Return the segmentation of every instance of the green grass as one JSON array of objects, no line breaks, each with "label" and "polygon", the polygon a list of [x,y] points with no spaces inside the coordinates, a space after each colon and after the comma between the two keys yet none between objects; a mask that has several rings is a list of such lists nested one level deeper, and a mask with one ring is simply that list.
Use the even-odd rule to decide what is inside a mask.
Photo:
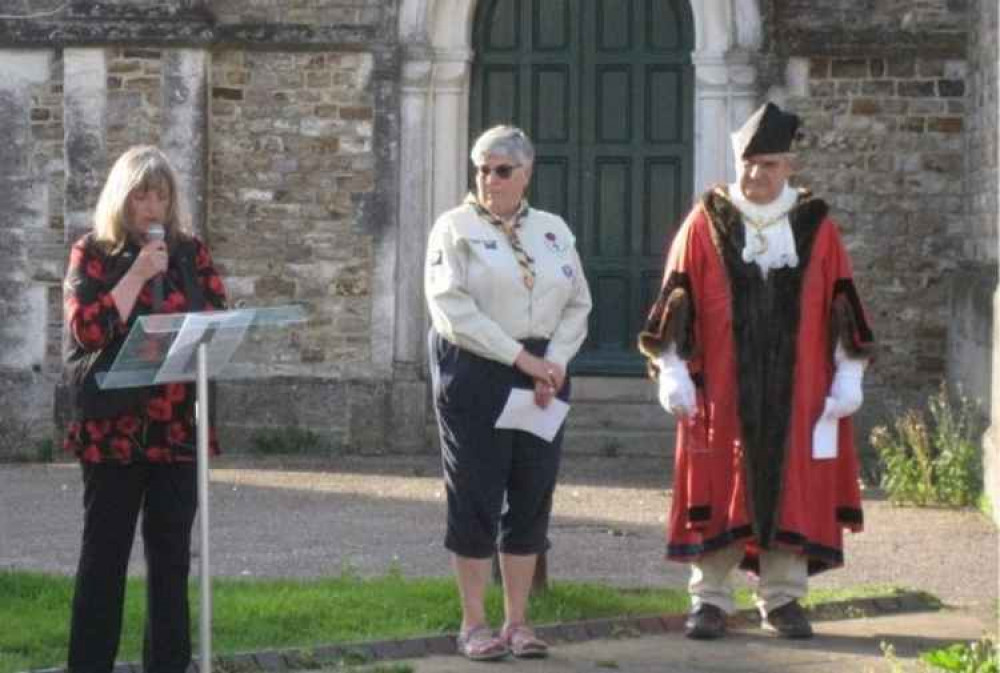
[{"label": "green grass", "polygon": [[[407,579],[396,573],[366,580],[349,571],[336,578],[303,581],[218,579],[213,582],[213,652],[221,655],[265,649],[303,647],[334,643],[457,631],[461,612],[454,582],[451,578]],[[0,570],[0,673],[64,665],[73,578]],[[594,618],[686,612],[688,605],[687,591],[664,589],[622,589],[596,584],[554,581],[549,592],[531,600],[531,619],[537,624]],[[139,661],[144,610],[144,580],[129,579],[119,661]],[[850,591],[818,590],[810,594],[807,604],[893,593],[889,587],[866,587]],[[490,589],[486,605],[492,624],[502,620],[502,596],[496,587]],[[198,586],[193,582],[189,591],[193,615],[192,633],[197,638]],[[743,608],[750,605],[749,593],[740,591],[737,600]]]},{"label": "green grass", "polygon": [[[213,652],[220,654],[446,632],[458,630],[460,607],[453,579],[407,579],[397,573],[375,579],[362,579],[348,572],[337,578],[303,581],[274,581],[223,579],[213,581]],[[2,571],[0,581],[0,673],[64,665],[73,578],[34,573]],[[532,600],[531,615],[536,624],[590,618],[686,611],[687,593],[679,590],[622,590],[595,584],[554,582],[548,594]],[[119,661],[139,661],[144,610],[144,580],[129,579]],[[491,588],[486,602],[492,622],[501,622],[502,598],[499,589]],[[193,582],[190,591],[194,635],[197,639],[198,586]]]}]

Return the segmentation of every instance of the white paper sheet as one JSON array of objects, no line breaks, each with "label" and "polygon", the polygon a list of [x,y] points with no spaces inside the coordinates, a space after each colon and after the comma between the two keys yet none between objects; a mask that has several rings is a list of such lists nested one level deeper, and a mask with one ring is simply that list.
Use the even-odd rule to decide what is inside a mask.
[{"label": "white paper sheet", "polygon": [[548,442],[552,441],[564,421],[569,410],[570,405],[557,398],[553,398],[547,407],[543,409],[534,403],[534,390],[513,388],[501,414],[496,422],[495,427],[501,429],[516,429],[532,433]]}]

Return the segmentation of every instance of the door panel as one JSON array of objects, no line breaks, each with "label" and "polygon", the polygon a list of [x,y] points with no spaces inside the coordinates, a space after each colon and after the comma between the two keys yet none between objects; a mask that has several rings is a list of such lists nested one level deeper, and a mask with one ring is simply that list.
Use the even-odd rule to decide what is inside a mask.
[{"label": "door panel", "polygon": [[473,37],[475,51],[470,106],[470,133],[473,140],[485,129],[502,122],[522,126],[536,144],[536,166],[528,198],[535,206],[561,215],[573,229],[595,301],[588,338],[572,367],[576,374],[639,375],[644,370],[634,342],[660,284],[665,250],[690,202],[693,177],[693,74],[690,58],[693,42],[693,24],[689,4],[682,0],[480,0]]}]

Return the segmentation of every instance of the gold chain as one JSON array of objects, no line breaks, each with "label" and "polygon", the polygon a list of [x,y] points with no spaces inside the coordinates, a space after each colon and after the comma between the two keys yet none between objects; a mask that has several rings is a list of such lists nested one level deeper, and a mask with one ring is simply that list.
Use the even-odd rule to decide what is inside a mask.
[{"label": "gold chain", "polygon": [[745,222],[753,229],[756,238],[757,248],[756,255],[758,256],[767,252],[768,248],[768,243],[764,234],[764,230],[778,223],[790,213],[792,209],[789,209],[775,216],[762,221],[757,220],[745,213],[741,213]]}]

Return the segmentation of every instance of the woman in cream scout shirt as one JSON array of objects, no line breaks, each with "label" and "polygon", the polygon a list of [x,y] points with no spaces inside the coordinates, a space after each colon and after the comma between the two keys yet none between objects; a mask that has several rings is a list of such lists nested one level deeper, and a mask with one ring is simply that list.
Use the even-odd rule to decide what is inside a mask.
[{"label": "woman in cream scout shirt", "polygon": [[[526,432],[493,427],[513,387],[533,389],[536,405],[547,407],[554,395],[566,401],[570,393],[565,369],[585,339],[591,298],[571,231],[561,217],[529,207],[523,196],[531,176],[534,149],[522,130],[502,125],[486,131],[474,145],[470,156],[476,167],[476,193],[437,220],[429,237],[425,273],[425,289],[431,317],[430,362],[447,489],[447,530],[444,544],[451,552],[463,609],[458,651],[472,660],[545,656],[547,648],[526,623],[526,605],[538,553],[548,548],[547,532],[561,451],[562,430],[551,443]],[[483,599],[491,573],[491,559],[498,549],[503,579],[506,622],[496,636],[486,621]]]}]

